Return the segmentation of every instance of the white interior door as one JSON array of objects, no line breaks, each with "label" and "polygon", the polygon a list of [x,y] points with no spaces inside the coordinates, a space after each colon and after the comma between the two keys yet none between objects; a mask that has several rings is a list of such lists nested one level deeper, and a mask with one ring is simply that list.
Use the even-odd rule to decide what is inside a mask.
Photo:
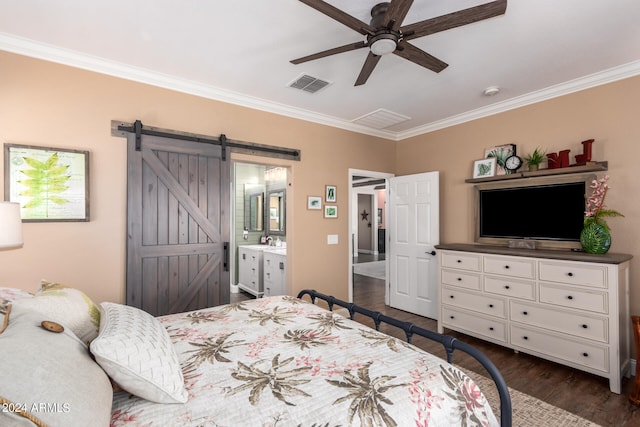
[{"label": "white interior door", "polygon": [[436,282],[437,264],[434,247],[439,243],[439,172],[429,172],[425,173],[388,178],[388,248],[389,270],[387,288],[389,292],[389,306],[434,319],[438,319],[438,287]]}]

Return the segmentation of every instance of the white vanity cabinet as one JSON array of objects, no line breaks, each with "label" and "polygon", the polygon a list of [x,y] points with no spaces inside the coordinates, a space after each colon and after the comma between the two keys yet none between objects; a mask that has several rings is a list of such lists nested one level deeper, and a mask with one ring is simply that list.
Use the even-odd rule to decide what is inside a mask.
[{"label": "white vanity cabinet", "polygon": [[279,250],[266,250],[263,254],[263,282],[264,296],[282,295],[286,294],[286,249],[281,249]]},{"label": "white vanity cabinet", "polygon": [[258,246],[248,245],[238,247],[238,287],[243,290],[257,297],[263,296],[263,254],[265,246]]},{"label": "white vanity cabinet", "polygon": [[530,354],[608,378],[611,391],[619,394],[621,390],[621,376],[629,374],[631,338],[630,330],[631,324],[628,300],[630,255],[620,254],[593,255],[569,252],[515,249],[465,244],[438,245],[440,300],[440,318],[438,322],[438,332],[442,333],[445,328],[454,330]]}]

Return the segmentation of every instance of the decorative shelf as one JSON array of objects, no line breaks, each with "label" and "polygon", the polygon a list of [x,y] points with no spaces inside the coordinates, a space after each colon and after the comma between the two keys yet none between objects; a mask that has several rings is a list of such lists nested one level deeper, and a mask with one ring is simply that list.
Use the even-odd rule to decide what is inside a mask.
[{"label": "decorative shelf", "polygon": [[594,172],[599,172],[608,170],[608,164],[607,160],[602,162],[593,162],[593,164],[589,164],[577,166],[571,166],[562,168],[550,169],[541,169],[537,171],[523,171],[505,175],[501,175],[490,177],[470,179],[465,180],[466,183],[476,183],[517,179],[529,178],[543,176],[558,175],[575,173]]}]

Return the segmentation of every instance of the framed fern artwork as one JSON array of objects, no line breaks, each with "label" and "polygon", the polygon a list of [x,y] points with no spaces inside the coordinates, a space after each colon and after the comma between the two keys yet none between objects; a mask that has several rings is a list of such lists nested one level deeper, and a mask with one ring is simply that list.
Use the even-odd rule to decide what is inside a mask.
[{"label": "framed fern artwork", "polygon": [[23,222],[67,221],[89,221],[89,152],[85,151],[12,144],[4,144],[4,192],[5,200],[20,203]]}]

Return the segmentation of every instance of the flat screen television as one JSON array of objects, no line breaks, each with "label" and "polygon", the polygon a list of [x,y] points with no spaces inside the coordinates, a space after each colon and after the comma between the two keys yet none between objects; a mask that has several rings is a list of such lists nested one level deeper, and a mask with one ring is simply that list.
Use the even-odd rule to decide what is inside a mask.
[{"label": "flat screen television", "polygon": [[585,197],[590,193],[590,186],[595,174],[572,174],[520,179],[510,179],[475,185],[476,219],[476,242],[497,245],[509,245],[509,242],[527,239],[535,242],[536,247],[552,249],[580,248],[579,238],[583,226],[585,207]]}]

